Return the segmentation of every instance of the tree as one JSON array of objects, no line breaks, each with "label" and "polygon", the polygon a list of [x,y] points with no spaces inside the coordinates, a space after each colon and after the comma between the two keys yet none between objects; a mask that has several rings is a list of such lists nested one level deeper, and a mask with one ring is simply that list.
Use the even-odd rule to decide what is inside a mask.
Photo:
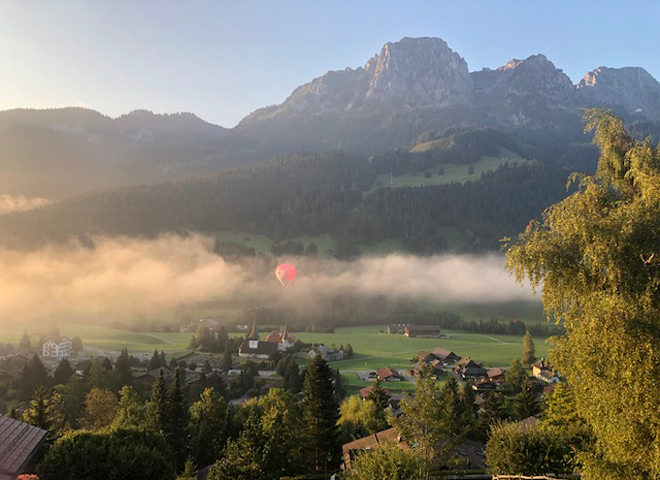
[{"label": "tree", "polygon": [[345,349],[345,355],[347,359],[349,359],[353,358],[354,354],[353,348],[350,343],[347,343]]},{"label": "tree", "polygon": [[30,350],[31,346],[31,341],[26,331],[24,331],[22,336],[19,342],[19,349],[22,350]]},{"label": "tree", "polygon": [[144,416],[141,407],[141,403],[137,393],[134,388],[128,385],[124,385],[119,392],[119,400],[115,417],[113,421],[113,427],[118,428],[124,428],[139,427],[143,424]]},{"label": "tree", "polygon": [[84,347],[83,343],[80,337],[79,336],[75,336],[71,339],[72,343],[72,350],[76,353],[78,353],[82,351]]},{"label": "tree", "polygon": [[556,385],[554,390],[547,399],[545,413],[544,422],[550,425],[561,426],[580,425],[584,425],[584,419],[578,415],[575,394],[575,390],[568,384],[561,382]]},{"label": "tree", "polygon": [[515,396],[513,400],[513,407],[515,416],[518,420],[522,420],[531,416],[537,415],[540,411],[540,405],[537,396],[535,382],[530,377],[526,377],[522,385],[521,391],[517,394]]},{"label": "tree", "polygon": [[190,409],[190,421],[189,426],[191,455],[197,465],[209,465],[217,459],[226,437],[227,423],[227,407],[223,397],[219,395],[211,388],[207,388],[200,396],[200,400],[193,404]]},{"label": "tree", "polygon": [[166,365],[167,364],[163,365],[161,363],[161,358],[159,354],[157,349],[155,349],[153,354],[150,360],[149,359],[148,368],[150,370],[154,370]]},{"label": "tree", "polygon": [[504,423],[493,426],[491,434],[486,446],[486,461],[489,472],[494,475],[542,475],[548,472],[558,475],[564,475],[574,473],[578,466],[578,459],[577,452],[585,449],[592,443],[588,431],[584,428],[563,429],[555,427],[545,427],[529,428],[516,423]]},{"label": "tree", "polygon": [[407,450],[403,450],[394,444],[386,444],[361,453],[356,456],[352,463],[352,467],[348,475],[348,480],[419,480],[422,467],[423,460],[415,451]]},{"label": "tree", "polygon": [[532,336],[528,329],[525,334],[523,340],[522,359],[522,364],[526,365],[530,365],[536,361],[535,352],[535,346],[533,341]]},{"label": "tree", "polygon": [[116,415],[118,403],[116,396],[111,391],[93,387],[87,395],[85,399],[85,403],[84,424],[87,429],[97,431],[102,429],[111,425]]},{"label": "tree", "polygon": [[380,380],[381,379],[377,378],[373,386],[367,395],[366,399],[374,403],[377,407],[380,412],[384,413],[385,410],[389,405],[390,396],[385,389],[380,386]]},{"label": "tree", "polygon": [[43,387],[39,387],[35,391],[25,411],[24,411],[22,419],[23,421],[41,429],[48,430],[50,425],[47,418],[47,404],[48,406],[46,391]]},{"label": "tree", "polygon": [[123,429],[98,432],[78,431],[68,433],[58,440],[46,453],[38,468],[40,478],[51,480],[69,480],[73,479],[102,480],[110,479],[121,480],[128,480],[152,478],[162,480],[174,480],[176,472],[168,446],[160,435],[146,430]]},{"label": "tree", "polygon": [[660,153],[649,141],[641,142],[634,140],[625,129],[622,120],[607,112],[591,110],[587,114],[587,129],[595,132],[594,141],[601,151],[595,176],[574,176],[578,190],[564,200],[548,209],[542,222],[532,222],[508,252],[508,266],[518,280],[529,279],[534,287],[543,286],[543,303],[548,316],[564,323],[566,335],[556,339],[551,356],[552,363],[575,389],[577,412],[593,429],[597,440],[595,450],[585,463],[584,478],[652,478],[660,475],[660,462],[648,462],[649,452],[660,452],[660,423],[656,407],[660,402],[660,351],[656,348],[660,341],[660,303],[657,298],[660,260],[657,241],[660,236],[660,193],[657,186],[660,182]]},{"label": "tree", "polygon": [[117,374],[118,384],[120,388],[124,386],[129,386],[133,385],[133,378],[130,364],[130,360],[127,348],[123,348],[115,364],[115,370]]},{"label": "tree", "polygon": [[88,391],[88,386],[86,382],[76,375],[72,375],[66,385],[57,388],[62,392],[66,413],[67,422],[74,428],[79,427],[79,418],[84,409],[85,398]]},{"label": "tree", "polygon": [[208,327],[204,325],[200,325],[197,330],[196,335],[196,340],[202,351],[214,351],[216,344],[215,339],[213,335]]},{"label": "tree", "polygon": [[241,429],[236,439],[228,442],[222,453],[212,477],[215,480],[269,480],[304,472],[303,447],[304,438],[299,434],[304,428],[303,418],[300,405],[292,393],[279,389],[270,389],[267,395],[247,402],[239,412],[238,419]]},{"label": "tree", "polygon": [[221,369],[226,372],[230,370],[232,367],[232,352],[230,348],[226,348],[223,354],[221,362]]},{"label": "tree", "polygon": [[108,368],[108,366],[106,362],[97,357],[92,364],[87,375],[87,379],[90,386],[102,389],[116,391],[117,389],[117,384],[118,372],[115,372]]},{"label": "tree", "polygon": [[66,409],[63,397],[60,393],[55,391],[51,393],[51,394],[47,401],[46,410],[46,415],[50,437],[55,439],[59,438],[69,431],[70,427],[67,421],[66,414]]},{"label": "tree", "polygon": [[227,342],[229,338],[228,334],[224,325],[221,325],[218,330],[216,334],[216,351],[220,352],[224,352],[227,346]]},{"label": "tree", "polygon": [[506,382],[513,393],[518,393],[522,390],[522,386],[525,380],[528,376],[523,368],[521,363],[519,359],[514,359],[511,364],[509,368],[505,371],[505,378]]},{"label": "tree", "polygon": [[43,364],[37,355],[34,355],[30,361],[24,365],[22,375],[19,384],[20,397],[23,399],[27,399],[31,398],[37,388],[46,386],[48,382],[48,373]]},{"label": "tree", "polygon": [[362,400],[359,396],[354,395],[345,399],[340,406],[340,415],[338,423],[340,436],[344,444],[377,432],[387,428],[388,424],[382,411],[375,402]]},{"label": "tree", "polygon": [[65,358],[60,361],[60,363],[54,373],[54,379],[56,385],[62,384],[66,384],[71,376],[75,373],[69,362],[66,358]]},{"label": "tree", "polygon": [[183,472],[177,476],[176,480],[197,480],[199,471],[195,466],[193,460],[189,458],[185,463]]},{"label": "tree", "polygon": [[145,419],[148,428],[152,431],[164,434],[167,428],[168,400],[167,391],[163,372],[161,371],[159,376],[153,384],[149,402],[147,402],[145,413]]},{"label": "tree", "polygon": [[501,394],[497,393],[492,393],[486,400],[483,405],[483,408],[479,415],[478,420],[479,430],[482,438],[487,439],[490,434],[490,429],[494,426],[507,420],[508,416],[505,404]]},{"label": "tree", "polygon": [[340,462],[336,435],[338,416],[338,406],[334,399],[333,373],[328,364],[321,356],[317,356],[309,361],[303,388],[305,407],[304,417],[306,428],[307,447],[309,451],[309,460],[312,471],[319,473],[331,469]]},{"label": "tree", "polygon": [[177,468],[182,468],[187,457],[188,439],[188,409],[181,378],[182,372],[178,367],[173,377],[170,387],[167,391],[167,402],[165,438],[169,443],[175,456]]}]

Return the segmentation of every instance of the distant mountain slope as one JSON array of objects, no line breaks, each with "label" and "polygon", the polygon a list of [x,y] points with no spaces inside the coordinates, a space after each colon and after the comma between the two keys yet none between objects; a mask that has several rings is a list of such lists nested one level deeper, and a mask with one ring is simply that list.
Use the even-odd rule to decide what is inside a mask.
[{"label": "distant mountain slope", "polygon": [[58,199],[100,189],[179,179],[298,152],[321,152],[339,150],[373,156],[399,148],[410,150],[422,136],[440,138],[457,129],[480,131],[497,130],[515,142],[528,158],[568,168],[591,169],[594,165],[594,155],[582,133],[581,108],[605,105],[628,120],[630,130],[641,135],[660,133],[660,84],[641,67],[597,68],[576,85],[544,55],[533,55],[523,60],[512,60],[496,70],[486,69],[470,72],[464,59],[439,38],[404,38],[397,42],[389,42],[360,68],[329,72],[297,88],[282,104],[256,110],[231,130],[212,125],[189,113],[158,115],[142,109],[114,119],[90,110],[71,108],[48,110],[15,110],[0,112],[0,195],[20,195]]}]

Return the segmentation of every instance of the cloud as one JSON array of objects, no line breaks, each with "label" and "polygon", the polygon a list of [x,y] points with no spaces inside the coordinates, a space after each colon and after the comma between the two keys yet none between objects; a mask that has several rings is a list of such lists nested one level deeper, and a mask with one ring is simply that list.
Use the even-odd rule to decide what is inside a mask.
[{"label": "cloud", "polygon": [[0,197],[0,215],[6,214],[11,212],[31,210],[48,204],[53,203],[53,201],[45,198],[29,198],[21,195],[17,196],[2,194]]},{"label": "cloud", "polygon": [[272,275],[273,260],[267,257],[256,257],[237,263],[227,261],[213,253],[213,239],[199,235],[182,236],[166,235],[155,239],[95,238],[93,249],[73,244],[46,247],[40,250],[28,252],[0,249],[0,322],[84,320],[99,322],[120,319],[131,320],[150,314],[173,314],[179,307],[203,304],[231,304],[250,307],[278,304],[313,307],[333,295],[405,297],[434,300],[440,303],[463,302],[504,302],[531,299],[529,289],[518,286],[503,269],[504,259],[496,255],[419,257],[401,254],[365,258],[349,262],[302,257],[286,259],[298,267],[298,278],[285,288]]}]

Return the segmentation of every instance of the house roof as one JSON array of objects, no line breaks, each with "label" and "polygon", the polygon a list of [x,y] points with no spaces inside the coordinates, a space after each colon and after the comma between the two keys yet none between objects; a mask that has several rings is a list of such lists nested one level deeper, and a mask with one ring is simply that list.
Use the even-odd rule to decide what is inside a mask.
[{"label": "house roof", "polygon": [[43,343],[45,343],[49,341],[51,341],[57,344],[60,344],[66,341],[71,342],[71,341],[68,337],[62,336],[52,336],[44,339]]},{"label": "house roof", "polygon": [[460,358],[460,356],[459,356],[452,351],[441,347],[436,347],[430,352],[434,355],[439,358],[444,360],[445,359],[450,356],[453,355],[458,358]]},{"label": "house roof", "polygon": [[535,417],[534,416],[530,416],[518,422],[517,421],[517,425],[523,428],[529,429],[533,429],[536,428],[541,421]]},{"label": "house roof", "polygon": [[401,441],[398,433],[394,427],[356,440],[343,445],[342,450],[344,457],[344,462],[347,469],[351,469],[351,451],[360,450],[368,450],[388,442],[397,444],[401,449],[406,450],[410,449],[409,445]]},{"label": "house roof", "polygon": [[254,319],[253,318],[253,323],[251,331],[248,337],[246,338],[249,340],[259,340],[259,337],[256,326],[256,315]]},{"label": "house roof", "polygon": [[[366,399],[369,395],[376,388],[372,385],[359,389],[359,393],[363,399]],[[391,397],[391,391],[385,388],[381,388],[387,395]]]},{"label": "house roof", "polygon": [[491,378],[497,377],[505,374],[505,371],[501,368],[492,368],[487,370],[488,377]]},{"label": "house roof", "polygon": [[0,480],[9,480],[13,478],[18,474],[22,473],[22,469],[30,460],[35,454],[45,439],[47,433],[46,431],[3,415],[0,415]]},{"label": "house roof", "polygon": [[409,331],[440,331],[441,327],[437,325],[408,325],[404,328]]},{"label": "house roof", "polygon": [[381,378],[386,378],[392,376],[394,376],[398,378],[402,378],[398,371],[394,369],[392,369],[388,367],[382,367],[377,370],[377,375]]},{"label": "house roof", "polygon": [[257,348],[250,348],[250,338],[244,340],[239,348],[239,353],[252,354],[258,354],[269,355],[278,351],[278,344],[274,342],[266,342],[258,341]]}]

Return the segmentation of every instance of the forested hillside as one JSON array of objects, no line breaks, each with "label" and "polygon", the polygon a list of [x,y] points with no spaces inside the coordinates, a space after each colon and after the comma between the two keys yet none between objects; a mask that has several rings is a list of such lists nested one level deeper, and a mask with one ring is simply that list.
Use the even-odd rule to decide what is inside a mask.
[{"label": "forested hillside", "polygon": [[131,187],[74,198],[30,212],[16,213],[0,217],[3,244],[18,248],[31,248],[53,241],[64,241],[72,236],[86,240],[93,235],[151,236],[166,232],[198,232],[242,231],[266,235],[277,242],[303,235],[331,234],[344,246],[373,243],[389,239],[399,240],[411,251],[417,253],[434,253],[446,249],[446,241],[442,234],[442,227],[454,227],[466,235],[465,250],[498,249],[498,238],[518,232],[532,217],[538,217],[546,206],[564,197],[567,172],[537,164],[505,165],[470,182],[407,188],[374,187],[378,168],[365,157],[336,152],[317,155],[293,155],[256,166],[228,171],[196,179],[145,186]]}]

